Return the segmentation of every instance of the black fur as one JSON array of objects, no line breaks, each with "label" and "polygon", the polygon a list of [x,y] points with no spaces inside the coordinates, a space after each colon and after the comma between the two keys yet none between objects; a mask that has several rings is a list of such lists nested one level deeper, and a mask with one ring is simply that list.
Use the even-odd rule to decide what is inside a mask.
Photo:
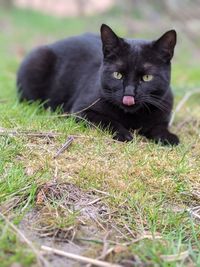
[{"label": "black fur", "polygon": [[[62,104],[63,111],[72,113],[77,112],[89,106],[99,98],[98,102],[78,115],[85,117],[90,121],[105,128],[109,127],[112,131],[115,139],[122,141],[129,141],[133,139],[130,130],[138,129],[140,134],[145,136],[150,139],[167,144],[175,145],[180,142],[177,136],[169,132],[168,125],[173,104],[173,98],[170,85],[171,60],[176,42],[176,32],[173,30],[167,32],[159,39],[155,41],[150,41],[127,39],[119,38],[107,25],[103,24],[101,28],[101,37],[91,34],[86,34],[81,36],[73,37],[36,49],[26,57],[19,70],[18,74],[17,83],[21,100],[27,100],[31,101],[38,100],[45,102],[46,107],[51,107],[53,110]],[[142,80],[143,75],[153,75],[153,79],[146,82]],[[130,105],[123,101],[125,95],[134,102]],[[123,76],[120,80],[113,76],[114,72],[120,72]]]}]

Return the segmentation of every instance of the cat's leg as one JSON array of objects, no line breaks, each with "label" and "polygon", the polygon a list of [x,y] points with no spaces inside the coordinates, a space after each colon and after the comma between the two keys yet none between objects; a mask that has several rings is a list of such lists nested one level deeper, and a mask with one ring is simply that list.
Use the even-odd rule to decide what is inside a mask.
[{"label": "cat's leg", "polygon": [[100,126],[104,128],[104,129],[107,128],[114,134],[113,138],[116,140],[124,142],[127,141],[131,141],[133,138],[131,134],[123,125],[118,122],[107,117],[106,116],[91,110],[89,110],[83,114],[81,115],[91,122],[98,126]]},{"label": "cat's leg", "polygon": [[160,142],[164,145],[178,145],[179,143],[179,139],[175,134],[171,133],[168,129],[168,124],[158,124],[160,125],[156,125],[149,130],[145,131],[141,130],[139,133],[150,139],[154,140],[156,143]]}]

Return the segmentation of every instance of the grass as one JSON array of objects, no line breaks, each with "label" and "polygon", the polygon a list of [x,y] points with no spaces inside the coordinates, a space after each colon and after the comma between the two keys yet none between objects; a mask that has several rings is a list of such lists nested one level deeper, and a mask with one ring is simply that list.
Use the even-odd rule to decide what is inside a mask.
[{"label": "grass", "polygon": [[[108,260],[122,262],[129,260],[141,265],[145,263],[149,266],[200,266],[200,231],[199,222],[188,211],[191,207],[199,206],[200,166],[200,117],[199,94],[192,97],[178,113],[172,130],[180,135],[181,143],[177,148],[163,147],[147,141],[136,135],[131,143],[124,144],[113,142],[109,133],[87,128],[84,123],[75,123],[73,118],[57,118],[49,111],[43,110],[37,103],[30,105],[18,103],[15,86],[15,73],[24,54],[37,44],[53,41],[68,35],[81,33],[88,29],[96,32],[102,19],[98,17],[58,19],[32,12],[15,10],[10,13],[0,10],[0,24],[3,25],[0,35],[1,45],[0,55],[1,59],[0,64],[1,73],[0,80],[0,113],[0,127],[10,130],[38,132],[51,132],[60,134],[54,138],[42,138],[30,137],[25,134],[12,136],[6,135],[0,136],[0,210],[15,224],[19,227],[22,219],[33,209],[38,208],[40,217],[41,227],[53,226],[54,231],[61,229],[64,233],[68,231],[70,227],[76,225],[79,230],[80,220],[91,223],[80,210],[74,211],[79,202],[69,205],[65,191],[59,191],[63,183],[72,184],[86,193],[93,189],[106,192],[108,196],[101,201],[108,211],[114,214],[106,221],[97,216],[100,224],[110,229],[117,228],[123,235],[118,232],[110,238],[120,243],[129,242],[124,252],[110,255]],[[30,266],[36,262],[34,255],[2,219],[0,225],[0,258],[2,267],[10,266],[16,262],[20,263],[24,266]],[[199,66],[190,60],[190,55],[182,55],[184,47],[180,47],[173,69],[172,79],[176,104],[187,91],[199,87]],[[57,150],[69,135],[75,135],[75,140],[69,150],[62,154],[55,160],[52,159]],[[98,257],[103,247],[101,242],[90,247],[88,256]],[[46,192],[48,198],[42,201],[42,206],[38,207],[37,199],[40,188],[47,188]],[[112,17],[105,14],[103,18],[105,22],[118,25],[117,17]],[[177,260],[177,255],[185,251],[189,252],[187,259]],[[52,189],[51,183],[55,180],[59,186],[56,190],[57,194]],[[122,35],[126,33],[125,25],[121,25],[119,31]],[[131,243],[133,236],[142,240]],[[164,256],[173,255],[171,263]],[[68,207],[67,213],[62,207],[62,203]],[[99,229],[103,237],[105,233]]]}]

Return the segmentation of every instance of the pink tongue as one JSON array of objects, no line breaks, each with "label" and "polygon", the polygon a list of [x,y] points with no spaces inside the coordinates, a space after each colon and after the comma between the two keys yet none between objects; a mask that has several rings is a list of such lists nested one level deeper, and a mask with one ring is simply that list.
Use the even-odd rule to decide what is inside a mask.
[{"label": "pink tongue", "polygon": [[131,106],[135,104],[135,100],[133,96],[124,96],[123,99],[123,104],[129,106]]}]

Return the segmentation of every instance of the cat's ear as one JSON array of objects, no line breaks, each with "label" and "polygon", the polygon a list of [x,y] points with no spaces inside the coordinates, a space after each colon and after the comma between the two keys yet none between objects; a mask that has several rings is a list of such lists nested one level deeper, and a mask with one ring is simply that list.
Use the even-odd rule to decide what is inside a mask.
[{"label": "cat's ear", "polygon": [[109,55],[115,48],[119,46],[120,42],[120,38],[116,35],[110,27],[105,24],[102,24],[100,31],[101,31],[101,38],[103,47],[103,51],[104,55],[105,56]]},{"label": "cat's ear", "polygon": [[164,59],[164,60],[169,61],[172,59],[174,53],[174,49],[176,44],[177,37],[176,32],[175,30],[171,30],[169,31],[168,31],[164,34],[157,40],[154,42],[154,46],[159,52]]}]

